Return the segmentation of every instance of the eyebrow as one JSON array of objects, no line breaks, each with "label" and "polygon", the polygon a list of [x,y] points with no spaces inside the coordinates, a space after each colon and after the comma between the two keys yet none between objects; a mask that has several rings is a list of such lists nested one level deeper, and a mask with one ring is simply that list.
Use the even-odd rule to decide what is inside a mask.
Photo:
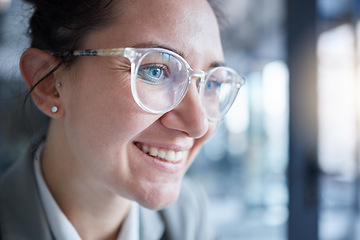
[{"label": "eyebrow", "polygon": [[[159,44],[151,42],[147,42],[149,43],[142,43],[134,45],[131,47],[138,48],[161,48],[169,50],[176,53],[185,59],[185,54],[181,51],[173,48],[169,46]],[[226,66],[226,63],[222,61],[214,61],[209,65],[209,69],[210,69],[222,66]]]},{"label": "eyebrow", "polygon": [[215,61],[210,64],[210,68],[213,68],[222,66],[226,66],[226,63],[222,61]]},{"label": "eyebrow", "polygon": [[165,45],[158,44],[150,42],[148,43],[143,43],[137,44],[131,47],[138,48],[161,48],[169,50],[176,53],[182,57],[185,58],[185,54],[181,51],[170,47]]}]

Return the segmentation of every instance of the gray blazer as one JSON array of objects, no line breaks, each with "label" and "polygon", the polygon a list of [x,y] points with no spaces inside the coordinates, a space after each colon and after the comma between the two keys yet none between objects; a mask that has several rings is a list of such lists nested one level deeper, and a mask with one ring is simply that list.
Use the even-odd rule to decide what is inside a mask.
[{"label": "gray blazer", "polygon": [[[41,203],[33,169],[33,155],[37,145],[33,143],[23,158],[16,163],[11,169],[4,174],[0,181],[0,240],[24,240],[28,239],[41,240],[47,240],[54,239],[50,229]],[[168,208],[158,211],[151,210],[141,207],[140,210],[140,240],[201,240],[212,239],[211,229],[209,227],[207,214],[205,209],[206,198],[204,193],[198,185],[188,180],[184,179],[183,186],[178,200]]]}]

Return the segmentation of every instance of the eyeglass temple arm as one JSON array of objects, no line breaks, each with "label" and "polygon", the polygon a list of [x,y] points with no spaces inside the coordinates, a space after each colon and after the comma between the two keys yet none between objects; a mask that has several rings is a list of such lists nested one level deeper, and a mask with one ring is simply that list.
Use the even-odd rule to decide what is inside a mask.
[{"label": "eyeglass temple arm", "polygon": [[51,52],[51,55],[58,56],[124,56],[125,50],[125,48],[113,48],[111,49],[93,49],[81,50],[77,50],[65,52]]}]

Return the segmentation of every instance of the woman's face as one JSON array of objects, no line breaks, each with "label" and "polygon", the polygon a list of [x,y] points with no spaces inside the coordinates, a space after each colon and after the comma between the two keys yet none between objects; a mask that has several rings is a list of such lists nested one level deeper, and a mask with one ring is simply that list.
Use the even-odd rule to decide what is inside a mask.
[{"label": "woman's face", "polygon": [[[155,209],[162,208],[175,201],[178,195],[182,179],[204,142],[212,136],[216,128],[217,123],[208,121],[203,111],[194,81],[182,102],[170,112],[160,115],[145,112],[135,102],[131,94],[130,79],[130,67],[127,59],[120,57],[80,57],[73,67],[66,71],[60,80],[62,84],[60,94],[64,111],[63,123],[65,138],[76,165],[82,166],[81,176],[91,183],[113,193],[136,201],[143,206]],[[89,49],[129,47],[150,47],[161,46],[180,52],[193,69],[209,70],[216,62],[223,62],[223,56],[216,18],[206,0],[157,0],[151,1],[141,0],[123,1],[120,7],[121,16],[111,25],[89,35],[83,47]],[[172,155],[179,159],[175,162],[168,161]],[[151,150],[155,157],[148,155],[146,148]]]}]

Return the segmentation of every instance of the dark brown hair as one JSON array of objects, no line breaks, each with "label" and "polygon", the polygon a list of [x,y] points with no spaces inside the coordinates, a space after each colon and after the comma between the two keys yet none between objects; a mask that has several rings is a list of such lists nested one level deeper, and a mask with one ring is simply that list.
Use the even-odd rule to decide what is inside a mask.
[{"label": "dark brown hair", "polygon": [[[80,47],[82,41],[87,34],[94,29],[107,25],[117,17],[121,13],[119,8],[114,8],[115,2],[120,0],[24,0],[32,5],[34,11],[30,20],[28,32],[31,40],[31,47],[44,50],[59,51],[68,51],[76,49]],[[220,25],[223,25],[224,16],[221,10],[219,0],[208,0],[215,13]]]},{"label": "dark brown hair", "polygon": [[[113,7],[115,1],[111,0],[26,0],[24,1],[31,4],[33,9],[33,14],[29,22],[28,33],[30,37],[31,43],[30,47],[43,50],[58,51],[68,51],[76,49],[80,46],[86,35],[91,31],[106,25],[115,20],[116,16]],[[71,62],[74,58],[70,56],[63,56],[57,66],[44,76],[37,82],[33,85],[27,94],[25,100],[26,101],[31,92],[43,81],[47,78],[63,65]]]},{"label": "dark brown hair", "polygon": [[105,25],[114,20],[116,16],[113,9],[113,0],[29,0],[24,0],[33,5],[33,14],[29,22],[29,28],[28,32],[31,39],[31,47],[32,47],[44,50],[61,51],[67,51],[77,48],[86,35],[92,30]]}]

